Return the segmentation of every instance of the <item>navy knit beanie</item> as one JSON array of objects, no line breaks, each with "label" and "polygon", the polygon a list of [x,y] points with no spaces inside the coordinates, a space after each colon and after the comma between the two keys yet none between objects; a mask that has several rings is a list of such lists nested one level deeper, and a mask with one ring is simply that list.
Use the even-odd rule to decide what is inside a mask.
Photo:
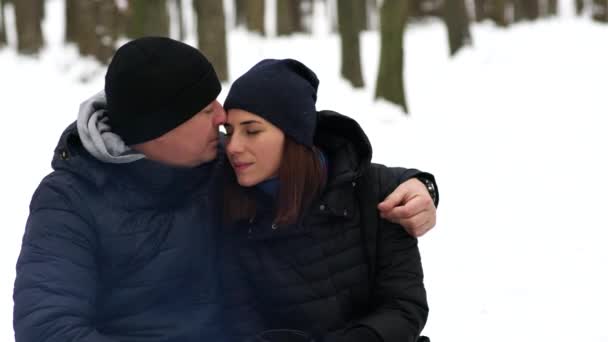
[{"label": "navy knit beanie", "polygon": [[142,143],[159,137],[188,120],[216,99],[222,87],[211,64],[197,49],[178,41],[163,37],[146,37],[131,41],[119,48],[113,58],[108,68],[105,79],[105,90],[107,101],[107,113],[112,131],[120,136],[127,145]]},{"label": "navy knit beanie", "polygon": [[278,60],[266,59],[258,63],[234,82],[228,94],[224,104],[225,110],[236,109],[242,109],[257,115],[267,120],[280,129],[288,136],[304,146],[312,147],[317,119],[316,103],[319,81],[314,72],[298,61],[291,59]]}]

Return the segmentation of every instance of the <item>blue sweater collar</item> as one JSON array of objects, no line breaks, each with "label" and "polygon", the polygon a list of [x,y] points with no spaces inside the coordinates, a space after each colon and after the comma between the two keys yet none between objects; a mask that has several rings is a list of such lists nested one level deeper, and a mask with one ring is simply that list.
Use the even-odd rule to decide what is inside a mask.
[{"label": "blue sweater collar", "polygon": [[275,199],[276,199],[277,195],[278,195],[279,183],[278,177],[273,177],[271,178],[266,180],[256,185],[255,187],[259,190],[266,195],[270,196]]},{"label": "blue sweater collar", "polygon": [[[278,179],[279,178],[275,176],[260,183],[255,186],[256,189],[260,191],[265,195],[270,197],[276,200],[278,193],[280,184]],[[320,166],[325,178],[327,177],[328,167],[328,161],[326,155],[321,150],[319,154]]]}]

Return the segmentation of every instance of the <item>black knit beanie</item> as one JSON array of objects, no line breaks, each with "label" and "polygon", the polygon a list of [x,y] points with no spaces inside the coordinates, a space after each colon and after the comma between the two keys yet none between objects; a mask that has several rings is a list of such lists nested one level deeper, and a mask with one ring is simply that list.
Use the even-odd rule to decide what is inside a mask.
[{"label": "black knit beanie", "polygon": [[291,59],[278,60],[266,59],[258,63],[234,82],[228,94],[224,104],[225,110],[236,109],[242,109],[262,117],[272,123],[297,142],[312,148],[317,118],[316,106],[317,92],[319,81],[314,72],[298,61]]},{"label": "black knit beanie", "polygon": [[131,41],[119,48],[110,63],[105,78],[105,90],[107,101],[107,113],[112,131],[120,136],[127,145],[131,145],[148,141],[163,135],[188,120],[216,99],[222,87],[211,64],[197,49],[178,41],[163,37],[146,37]]}]

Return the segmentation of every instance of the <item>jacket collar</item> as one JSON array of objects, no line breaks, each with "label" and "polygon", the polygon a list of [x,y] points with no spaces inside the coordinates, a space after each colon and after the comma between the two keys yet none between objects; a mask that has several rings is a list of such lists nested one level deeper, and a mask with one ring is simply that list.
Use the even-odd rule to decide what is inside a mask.
[{"label": "jacket collar", "polygon": [[219,165],[224,159],[223,149],[219,149],[217,160],[192,168],[182,168],[170,166],[146,159],[141,159],[130,163],[122,164],[105,163],[96,159],[84,148],[77,131],[76,123],[72,123],[63,133],[55,149],[52,165],[54,170],[72,173],[89,182],[99,191],[113,198],[121,198],[121,202],[115,204],[119,206],[123,205],[129,208],[151,207],[175,204],[189,197],[202,188],[206,188],[206,184],[220,169]]},{"label": "jacket collar", "polygon": [[361,176],[370,165],[372,156],[372,148],[367,136],[357,122],[353,119],[336,112],[326,110],[318,113],[318,122],[315,137],[315,145],[324,151],[329,161],[328,187],[346,183],[350,183]]}]

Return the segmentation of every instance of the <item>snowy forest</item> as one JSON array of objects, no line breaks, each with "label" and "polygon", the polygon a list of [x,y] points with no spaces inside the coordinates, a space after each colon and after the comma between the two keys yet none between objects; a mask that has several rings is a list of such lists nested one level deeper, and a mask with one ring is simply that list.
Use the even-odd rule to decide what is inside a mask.
[{"label": "snowy forest", "polygon": [[[196,31],[196,45],[213,63],[222,81],[229,81],[227,38],[226,31],[239,27],[266,37],[311,33],[313,0],[229,0],[141,0],[91,1],[65,0],[65,44],[75,44],[81,56],[91,56],[103,63],[108,63],[120,40],[148,36],[169,36],[183,41],[188,30]],[[361,64],[359,35],[362,31],[379,30],[381,36],[380,55],[375,87],[375,97],[384,99],[401,106],[406,113],[408,108],[403,77],[404,49],[402,36],[406,27],[431,17],[440,18],[446,24],[450,55],[456,54],[463,46],[475,43],[470,28],[471,21],[490,20],[502,28],[523,21],[541,20],[558,14],[558,0],[384,0],[323,0],[327,9],[326,19],[341,38],[341,75],[356,88],[364,87]],[[35,56],[45,44],[41,26],[45,15],[43,0],[0,0],[0,48],[7,45],[7,11],[14,15],[15,46],[19,54]],[[608,22],[608,0],[575,0],[577,15],[586,15],[600,22]],[[195,17],[192,21],[184,20],[185,6],[190,6]],[[226,16],[226,7],[232,7],[233,16]],[[276,22],[267,25],[269,12]],[[273,32],[269,32],[269,26],[273,26]]]}]

